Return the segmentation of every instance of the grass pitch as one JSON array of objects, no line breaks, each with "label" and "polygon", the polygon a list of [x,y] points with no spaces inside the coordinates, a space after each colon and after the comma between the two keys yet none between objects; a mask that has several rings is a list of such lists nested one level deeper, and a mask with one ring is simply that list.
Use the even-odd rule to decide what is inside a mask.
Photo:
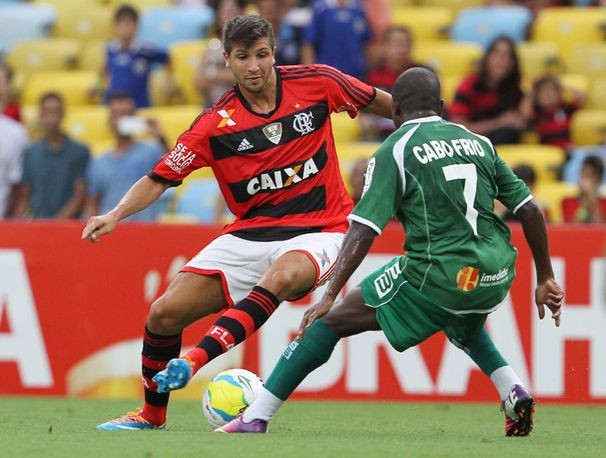
[{"label": "grass pitch", "polygon": [[287,402],[275,418],[267,435],[226,435],[212,434],[197,402],[176,400],[170,404],[169,431],[122,432],[96,431],[95,425],[134,409],[134,401],[49,398],[5,398],[0,398],[0,456],[23,457],[161,457],[298,457],[313,458],[336,457],[473,457],[492,456],[539,457],[601,457],[606,456],[606,407],[539,405],[535,419],[535,430],[529,438],[503,438],[503,416],[496,405],[387,403],[353,402]]}]

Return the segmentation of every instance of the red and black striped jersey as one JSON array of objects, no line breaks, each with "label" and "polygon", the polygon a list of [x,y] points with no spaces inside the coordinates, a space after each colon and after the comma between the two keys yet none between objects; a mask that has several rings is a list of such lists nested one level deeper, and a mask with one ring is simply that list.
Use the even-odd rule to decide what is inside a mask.
[{"label": "red and black striped jersey", "polygon": [[255,240],[279,240],[303,233],[317,231],[346,232],[348,225],[346,218],[353,206],[342,180],[337,159],[330,118],[332,112],[347,111],[352,118],[372,101],[376,94],[374,88],[329,66],[324,65],[294,66],[275,67],[277,75],[276,107],[270,114],[255,113],[241,94],[237,85],[224,94],[212,107],[201,114],[187,131],[180,136],[174,148],[163,156],[149,175],[153,178],[177,185],[194,170],[203,167],[211,167],[224,197],[236,220],[225,228],[224,232]]}]

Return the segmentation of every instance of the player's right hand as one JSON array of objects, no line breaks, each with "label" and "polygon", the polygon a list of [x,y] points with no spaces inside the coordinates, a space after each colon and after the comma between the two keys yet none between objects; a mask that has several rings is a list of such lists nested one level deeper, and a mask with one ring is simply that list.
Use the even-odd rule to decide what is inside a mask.
[{"label": "player's right hand", "polygon": [[88,240],[94,243],[98,242],[102,236],[112,231],[118,223],[118,218],[109,213],[104,215],[90,217],[82,233],[82,240]]},{"label": "player's right hand", "polygon": [[539,283],[538,282],[535,292],[535,300],[538,310],[539,318],[543,319],[545,315],[545,306],[547,306],[551,312],[556,326],[559,327],[561,319],[561,309],[564,293],[558,283],[553,279],[548,279]]},{"label": "player's right hand", "polygon": [[332,307],[335,301],[329,299],[323,298],[320,302],[307,309],[303,317],[299,327],[298,336],[299,339],[303,339],[306,329],[312,325],[315,320],[320,318],[328,313]]}]

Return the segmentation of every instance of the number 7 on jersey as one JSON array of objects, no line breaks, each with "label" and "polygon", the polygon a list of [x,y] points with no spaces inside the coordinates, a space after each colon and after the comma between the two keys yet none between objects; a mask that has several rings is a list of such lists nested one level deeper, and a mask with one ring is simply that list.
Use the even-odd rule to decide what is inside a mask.
[{"label": "number 7 on jersey", "polygon": [[446,181],[458,180],[461,179],[464,181],[463,192],[464,198],[466,205],[466,210],[465,217],[472,228],[475,236],[477,236],[477,224],[478,212],[474,207],[475,198],[477,189],[477,174],[475,164],[454,164],[442,167]]}]

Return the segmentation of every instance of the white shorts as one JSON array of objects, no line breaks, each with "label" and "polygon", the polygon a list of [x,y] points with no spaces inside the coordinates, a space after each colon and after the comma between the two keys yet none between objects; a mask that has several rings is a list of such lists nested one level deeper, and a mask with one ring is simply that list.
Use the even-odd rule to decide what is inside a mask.
[{"label": "white shorts", "polygon": [[245,297],[259,281],[262,276],[279,257],[288,252],[298,251],[307,255],[316,267],[316,279],[312,290],[324,283],[331,276],[344,237],[343,233],[327,232],[318,232],[298,236],[282,241],[250,241],[229,234],[225,234],[212,241],[186,264],[180,271],[208,275],[217,274],[221,277],[224,293],[229,306],[233,305]]}]

